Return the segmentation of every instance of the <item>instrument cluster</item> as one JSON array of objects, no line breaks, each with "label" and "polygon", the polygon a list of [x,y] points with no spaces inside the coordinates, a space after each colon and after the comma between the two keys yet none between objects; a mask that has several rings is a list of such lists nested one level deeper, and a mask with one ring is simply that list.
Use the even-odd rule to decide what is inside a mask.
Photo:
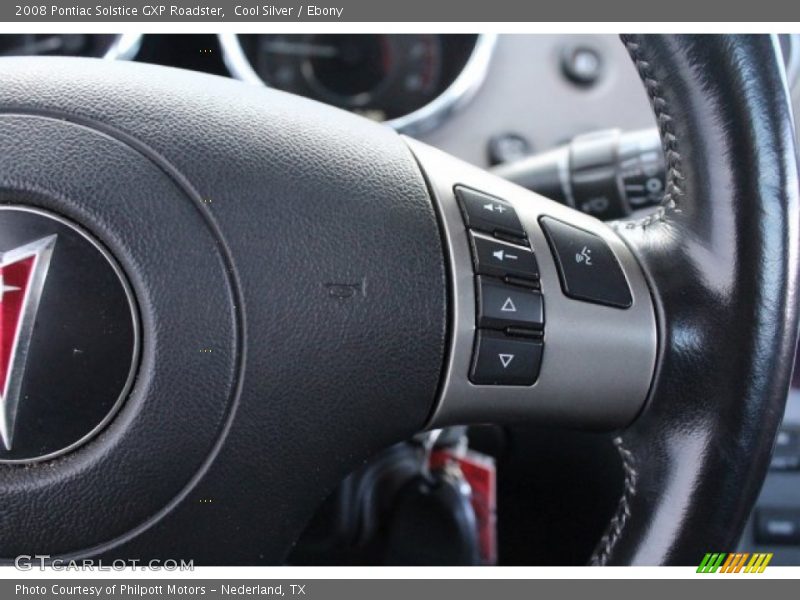
[{"label": "instrument cluster", "polygon": [[301,95],[386,123],[400,131],[413,134],[434,128],[478,90],[486,75],[496,40],[495,35],[447,34],[245,34],[194,35],[74,34],[2,34],[0,38],[0,56],[53,55],[142,61],[225,74],[252,84],[270,87]]}]

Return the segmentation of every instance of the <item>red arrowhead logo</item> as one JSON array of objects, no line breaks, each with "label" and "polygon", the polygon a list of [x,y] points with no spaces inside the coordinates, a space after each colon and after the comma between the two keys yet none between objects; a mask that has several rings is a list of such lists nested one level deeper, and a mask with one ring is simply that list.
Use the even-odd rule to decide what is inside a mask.
[{"label": "red arrowhead logo", "polygon": [[11,450],[14,426],[25,365],[39,303],[57,235],[51,235],[0,254],[0,439],[7,450]]}]

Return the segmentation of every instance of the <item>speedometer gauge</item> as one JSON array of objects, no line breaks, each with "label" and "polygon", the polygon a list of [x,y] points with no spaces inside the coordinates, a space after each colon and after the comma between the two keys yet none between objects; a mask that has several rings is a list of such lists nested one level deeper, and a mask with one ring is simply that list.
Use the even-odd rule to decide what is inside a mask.
[{"label": "speedometer gauge", "polygon": [[408,113],[430,100],[440,86],[442,70],[442,43],[437,35],[398,36],[380,35],[255,35],[255,46],[252,50],[254,69],[269,86],[310,97],[381,120],[391,119]]},{"label": "speedometer gauge", "polygon": [[234,76],[244,80],[272,87],[321,101],[389,124],[405,131],[431,126],[458,102],[474,90],[482,82],[493,42],[492,36],[418,34],[410,35],[273,34],[243,35],[224,34],[220,36],[226,63]]}]

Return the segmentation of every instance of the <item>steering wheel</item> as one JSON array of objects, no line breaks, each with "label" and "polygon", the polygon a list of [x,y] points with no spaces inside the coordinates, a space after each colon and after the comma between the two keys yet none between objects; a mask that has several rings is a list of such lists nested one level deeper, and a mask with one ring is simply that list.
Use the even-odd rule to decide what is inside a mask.
[{"label": "steering wheel", "polygon": [[763,480],[787,393],[797,332],[798,180],[791,107],[777,44],[770,36],[624,36],[651,100],[663,140],[669,174],[663,207],[643,220],[607,225],[361,118],[302,98],[217,77],[148,65],[80,59],[4,58],[0,63],[0,237],[3,321],[0,337],[0,505],[0,558],[37,552],[55,557],[186,558],[209,564],[281,563],[320,502],[343,477],[379,450],[423,430],[456,423],[531,422],[614,431],[625,474],[624,494],[592,561],[598,564],[697,563],[705,551],[733,549]]}]

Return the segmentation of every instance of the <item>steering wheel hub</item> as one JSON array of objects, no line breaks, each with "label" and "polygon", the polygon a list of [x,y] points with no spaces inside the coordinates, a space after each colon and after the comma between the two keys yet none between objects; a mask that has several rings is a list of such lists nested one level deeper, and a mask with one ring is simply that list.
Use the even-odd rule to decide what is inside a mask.
[{"label": "steering wheel hub", "polygon": [[[175,168],[124,137],[85,120],[79,124],[60,115],[15,114],[0,115],[0,131],[16,140],[0,158],[0,198],[7,203],[0,210],[0,250],[3,254],[3,337],[14,333],[17,355],[10,358],[9,384],[21,385],[14,415],[5,395],[3,408],[12,446],[0,450],[0,462],[39,461],[32,464],[0,464],[0,490],[5,508],[0,556],[14,556],[32,549],[49,554],[75,552],[107,542],[148,521],[181,495],[212,454],[232,409],[240,355],[234,285],[219,240],[200,203],[171,175]],[[19,326],[9,333],[15,296],[26,291],[18,306]],[[27,340],[27,358],[22,372],[16,364]],[[24,524],[32,510],[39,525],[34,531]]]},{"label": "steering wheel hub", "polygon": [[0,212],[0,304],[2,311],[0,338],[0,462],[27,462],[47,459],[72,449],[89,439],[107,423],[127,396],[134,378],[139,348],[139,318],[130,288],[117,263],[102,246],[81,229],[56,215],[24,207],[2,206]]}]

